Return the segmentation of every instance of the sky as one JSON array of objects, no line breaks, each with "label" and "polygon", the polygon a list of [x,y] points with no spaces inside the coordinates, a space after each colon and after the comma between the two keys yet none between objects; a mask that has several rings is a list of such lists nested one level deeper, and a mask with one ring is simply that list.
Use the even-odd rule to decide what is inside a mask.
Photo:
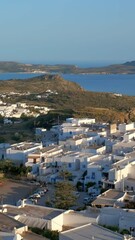
[{"label": "sky", "polygon": [[0,0],[0,61],[16,61],[28,63],[73,63],[77,64],[89,63],[93,64],[118,63],[135,60],[135,0]]}]

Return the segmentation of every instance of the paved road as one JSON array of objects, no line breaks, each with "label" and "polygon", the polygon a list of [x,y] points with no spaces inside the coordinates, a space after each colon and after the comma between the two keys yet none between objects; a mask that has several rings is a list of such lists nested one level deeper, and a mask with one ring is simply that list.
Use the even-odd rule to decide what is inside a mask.
[{"label": "paved road", "polygon": [[[46,194],[39,199],[38,198],[37,204],[43,206],[47,205],[46,204],[46,201],[49,201],[54,200],[55,193],[55,189],[54,185],[51,184],[46,187],[49,189],[49,190]],[[79,196],[76,201],[76,206],[74,206],[75,209],[79,208],[84,207],[83,199],[86,197],[88,197],[88,194],[85,192],[81,192],[80,191]]]},{"label": "paved road", "polygon": [[[4,185],[0,185],[0,204],[9,204],[16,205],[17,201],[20,199],[27,198],[32,194],[33,194],[35,190],[42,190],[43,187],[36,186],[33,184],[31,185],[26,182],[13,181],[5,180],[3,184]],[[48,184],[47,188],[50,190],[43,196],[39,199],[37,200],[37,204],[42,206],[46,206],[46,201],[50,201],[54,200],[55,193],[55,189],[54,185],[50,184]],[[88,196],[87,193],[83,192],[80,192],[80,194],[76,201],[76,205],[74,208],[82,207],[84,206],[83,201],[84,197]]]}]

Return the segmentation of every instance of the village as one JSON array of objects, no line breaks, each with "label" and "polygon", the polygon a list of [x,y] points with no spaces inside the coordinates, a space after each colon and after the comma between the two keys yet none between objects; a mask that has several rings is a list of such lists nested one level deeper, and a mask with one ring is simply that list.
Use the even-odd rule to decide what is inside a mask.
[{"label": "village", "polygon": [[[35,128],[35,137],[36,141],[15,143],[16,144],[0,143],[0,160],[9,160],[17,165],[21,165],[32,168],[27,177],[27,185],[31,191],[32,194],[18,196],[15,201],[6,200],[1,202],[1,209],[0,226],[3,236],[14,236],[14,239],[32,239],[28,237],[29,233],[28,228],[35,227],[42,229],[48,229],[52,231],[59,231],[59,240],[74,239],[134,239],[135,233],[135,165],[135,122],[118,124],[100,123],[96,122],[95,119],[85,118],[67,118],[63,124],[54,125],[50,130],[39,128]],[[53,205],[54,192],[56,183],[64,181],[64,177],[60,173],[66,171],[70,173],[70,177],[68,180],[76,189],[74,193],[76,197],[76,205],[67,210],[61,209],[56,209]],[[33,186],[39,187],[39,191],[33,194],[32,190]],[[45,205],[46,196],[48,196],[49,205]],[[117,228],[117,232],[111,231],[112,228]]]},{"label": "village", "polygon": [[[4,123],[7,124],[12,124],[12,120],[7,118],[14,118],[18,119],[22,117],[21,116],[25,115],[26,116],[38,117],[41,114],[46,114],[49,112],[50,108],[33,104],[28,104],[24,102],[21,101],[21,102],[10,103],[12,99],[19,97],[23,97],[24,95],[25,99],[27,96],[31,96],[32,95],[28,92],[21,93],[15,92],[8,92],[10,93],[6,93],[0,94],[0,116],[4,117]],[[34,94],[35,100],[39,99],[46,98],[52,94],[57,94],[57,92],[52,92],[52,91],[48,89],[44,94]]]}]

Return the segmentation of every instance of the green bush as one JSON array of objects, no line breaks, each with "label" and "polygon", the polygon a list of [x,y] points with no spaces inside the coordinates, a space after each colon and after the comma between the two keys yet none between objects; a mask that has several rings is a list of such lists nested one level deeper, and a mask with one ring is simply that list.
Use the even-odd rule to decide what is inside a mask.
[{"label": "green bush", "polygon": [[31,231],[35,233],[43,236],[51,240],[59,240],[59,235],[58,231],[54,231],[42,229],[36,228],[30,228]]}]

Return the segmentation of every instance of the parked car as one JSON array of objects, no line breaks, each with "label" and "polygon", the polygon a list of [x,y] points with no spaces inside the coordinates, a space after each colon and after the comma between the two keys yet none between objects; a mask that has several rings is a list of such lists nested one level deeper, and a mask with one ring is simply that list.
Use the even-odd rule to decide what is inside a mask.
[{"label": "parked car", "polygon": [[29,184],[32,185],[40,186],[40,183],[36,181],[30,181]]},{"label": "parked car", "polygon": [[45,188],[41,191],[44,191],[45,194],[48,190],[48,188]]},{"label": "parked car", "polygon": [[34,193],[33,196],[33,198],[41,198],[40,194],[38,193]]},{"label": "parked car", "polygon": [[39,196],[43,196],[45,194],[44,191],[40,191],[36,192],[41,195]]}]

